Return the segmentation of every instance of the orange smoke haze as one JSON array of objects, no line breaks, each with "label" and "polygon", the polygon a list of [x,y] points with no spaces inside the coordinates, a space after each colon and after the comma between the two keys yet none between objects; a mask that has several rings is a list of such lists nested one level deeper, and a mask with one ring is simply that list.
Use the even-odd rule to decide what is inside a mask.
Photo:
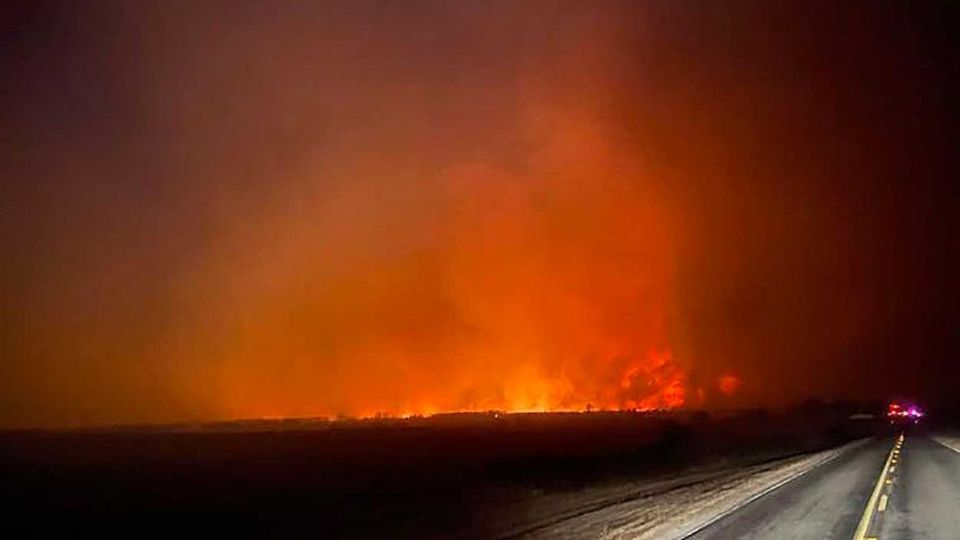
[{"label": "orange smoke haze", "polygon": [[223,325],[237,329],[220,355],[223,367],[214,373],[223,415],[278,414],[401,414],[472,410],[541,411],[555,410],[672,408],[684,404],[684,369],[671,353],[666,317],[671,291],[676,231],[665,192],[627,149],[617,148],[590,112],[601,96],[580,93],[574,101],[526,87],[524,93],[537,94],[537,107],[521,106],[514,125],[505,126],[527,150],[511,167],[481,157],[452,163],[428,178],[390,188],[382,183],[398,172],[378,169],[364,172],[317,206],[300,202],[255,219],[255,233],[272,235],[254,265],[225,254],[213,272],[229,288],[209,290],[211,306],[218,298],[244,295],[244,303],[223,314]]},{"label": "orange smoke haze", "polygon": [[455,2],[102,2],[94,6],[30,3],[11,12],[13,36],[1,49],[0,120],[8,136],[0,147],[0,299],[0,427],[286,416],[404,414],[473,410],[558,410],[773,406],[815,398],[857,398],[941,388],[950,372],[954,270],[940,259],[957,251],[951,224],[929,221],[957,215],[951,138],[932,134],[957,95],[947,86],[922,82],[944,71],[917,37],[928,33],[898,12],[830,2],[813,11],[806,4],[605,1]]},{"label": "orange smoke haze", "polygon": [[717,386],[721,393],[728,396],[736,393],[740,389],[741,383],[740,379],[734,375],[730,374],[726,374],[718,378],[717,382]]},{"label": "orange smoke haze", "polygon": [[[178,233],[190,239],[187,257],[180,253],[159,294],[163,319],[132,348],[118,347],[116,355],[134,355],[144,372],[134,374],[115,368],[105,376],[118,382],[149,379],[170,389],[163,394],[172,406],[160,413],[149,403],[131,412],[129,397],[122,398],[126,415],[219,418],[275,416],[410,414],[471,410],[525,411],[671,408],[684,404],[687,360],[675,349],[670,318],[679,224],[664,180],[622,133],[622,123],[610,101],[612,85],[623,67],[615,12],[555,13],[545,25],[540,9],[519,10],[510,25],[476,7],[399,9],[389,13],[309,7],[271,10],[265,5],[232,12],[229,28],[210,33],[202,22],[220,20],[221,11],[199,7],[186,19],[153,5],[148,18],[165,23],[141,39],[142,54],[156,61],[144,75],[157,86],[149,93],[161,151],[177,158],[175,170],[163,171],[188,226]],[[103,328],[134,335],[137,323],[111,322]],[[195,62],[182,63],[196,48],[205,51]],[[106,403],[93,416],[113,416]]]}]

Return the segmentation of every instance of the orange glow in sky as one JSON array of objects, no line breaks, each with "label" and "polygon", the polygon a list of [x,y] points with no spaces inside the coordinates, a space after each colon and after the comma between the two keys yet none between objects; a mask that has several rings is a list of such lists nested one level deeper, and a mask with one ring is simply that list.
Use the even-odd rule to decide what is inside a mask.
[{"label": "orange glow in sky", "polygon": [[807,24],[793,24],[792,7],[766,3],[601,2],[117,2],[90,10],[57,5],[22,9],[0,54],[6,68],[0,112],[7,139],[0,197],[0,346],[0,428],[270,417],[404,415],[460,411],[537,411],[786,405],[811,399],[867,399],[927,389],[953,401],[960,378],[950,376],[957,302],[939,292],[956,286],[954,222],[941,220],[958,215],[952,140],[939,131],[957,103],[951,86],[926,81],[953,73],[938,66],[925,25],[889,10],[870,18],[841,2]]}]

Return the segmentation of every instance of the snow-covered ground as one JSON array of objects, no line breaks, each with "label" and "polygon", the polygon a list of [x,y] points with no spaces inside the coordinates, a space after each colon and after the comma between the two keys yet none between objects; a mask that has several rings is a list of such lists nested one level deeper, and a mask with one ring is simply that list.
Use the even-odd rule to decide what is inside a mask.
[{"label": "snow-covered ground", "polygon": [[[769,462],[763,464],[708,472],[692,473],[672,478],[613,486],[591,488],[563,494],[546,494],[528,501],[522,513],[522,521],[528,525],[524,538],[557,538],[582,540],[658,539],[682,538],[767,492],[835,458],[849,449],[867,441],[858,441],[838,448]],[[512,534],[525,530],[519,526]]]}]

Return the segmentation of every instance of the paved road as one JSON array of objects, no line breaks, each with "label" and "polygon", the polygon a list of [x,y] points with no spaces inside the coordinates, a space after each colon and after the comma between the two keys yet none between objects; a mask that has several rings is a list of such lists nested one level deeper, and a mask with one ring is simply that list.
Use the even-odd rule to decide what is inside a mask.
[{"label": "paved road", "polygon": [[960,454],[926,437],[908,435],[898,446],[896,438],[877,440],[856,449],[734,512],[692,537],[697,540],[716,539],[844,539],[960,540]]},{"label": "paved road", "polygon": [[923,438],[912,439],[908,438],[904,444],[902,464],[898,481],[891,493],[889,513],[885,516],[878,537],[883,538],[901,538],[909,540],[932,539],[960,539],[960,454],[929,439]]}]

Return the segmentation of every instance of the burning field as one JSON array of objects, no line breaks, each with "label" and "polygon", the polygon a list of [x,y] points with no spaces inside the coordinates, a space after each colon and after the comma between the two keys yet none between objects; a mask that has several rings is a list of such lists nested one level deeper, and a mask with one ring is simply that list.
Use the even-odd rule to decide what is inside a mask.
[{"label": "burning field", "polygon": [[[585,19],[556,16],[564,37],[556,43],[553,26],[520,35],[490,14],[475,19],[470,9],[427,9],[368,20],[361,10],[283,8],[264,18],[257,7],[234,12],[237,33],[209,34],[183,21],[216,20],[218,11],[197,6],[187,20],[157,4],[136,15],[162,21],[156,34],[136,34],[141,53],[154,59],[143,95],[155,159],[144,180],[158,186],[150,207],[133,197],[113,212],[97,213],[94,192],[63,202],[79,212],[52,226],[47,234],[68,239],[51,260],[32,276],[50,284],[22,303],[14,353],[35,359],[35,371],[10,374],[20,381],[3,412],[52,425],[249,417],[410,415],[457,411],[663,410],[701,402],[716,387],[709,368],[697,382],[689,376],[694,360],[676,312],[682,213],[659,158],[637,151],[637,135],[624,130],[617,93],[628,90],[619,77],[635,69],[618,56],[617,12],[591,11]],[[103,167],[122,172],[114,156],[89,148],[81,164],[47,160],[42,183],[57,184],[63,174],[96,179]],[[442,39],[478,63],[466,66],[457,58],[425,56],[428,37],[407,31],[419,15],[461,30]],[[335,19],[337,30],[317,32],[297,25],[304,18]],[[182,46],[206,50],[201,64],[181,65]],[[251,54],[249,39],[272,41],[279,49]],[[272,90],[226,82],[254,75]],[[134,76],[140,67],[109,59],[111,69]],[[379,28],[373,40],[350,30],[366,23]],[[383,70],[392,73],[389,85],[370,84]],[[171,220],[139,220],[160,208]],[[190,34],[193,39],[166,40],[167,32]],[[517,16],[532,21],[539,13],[521,9]],[[395,50],[398,58],[382,57],[380,50]],[[118,26],[121,40],[134,30]]]},{"label": "burning field", "polygon": [[[220,316],[231,333],[221,370],[215,371],[226,414],[276,413],[372,415],[379,412],[394,415],[473,410],[535,411],[675,408],[688,399],[684,362],[672,351],[668,307],[672,294],[674,225],[669,217],[667,196],[624,151],[604,142],[603,130],[568,112],[541,111],[539,125],[514,127],[530,151],[512,170],[486,161],[458,164],[432,178],[413,179],[397,191],[375,179],[339,186],[320,209],[307,205],[258,220],[258,227],[285,232],[254,267],[228,258],[215,288],[201,308],[243,293],[245,302]],[[380,216],[396,214],[398,223],[380,223]],[[306,230],[320,241],[303,244]]]},{"label": "burning field", "polygon": [[46,2],[10,9],[15,40],[0,54],[6,72],[0,119],[13,138],[3,158],[1,306],[0,427],[53,427],[283,417],[398,417],[449,412],[721,409],[783,406],[809,399],[882,399],[901,393],[949,403],[957,394],[950,359],[954,310],[953,229],[938,221],[958,213],[947,138],[910,132],[946,117],[938,107],[955,101],[946,86],[922,83],[942,58],[892,11],[867,18],[854,6],[831,6],[808,32],[806,7],[746,3],[727,6],[619,1],[592,3],[537,0],[523,3],[367,2],[128,4],[106,2],[90,10]]},{"label": "burning field", "polygon": [[[935,2],[880,4],[868,1],[525,0],[95,1],[39,1],[4,3],[0,22],[0,507],[16,519],[0,520],[0,537],[71,534],[303,538],[506,538],[537,531],[545,537],[671,536],[655,525],[688,510],[684,528],[711,507],[717,515],[838,455],[843,443],[896,428],[926,430],[927,422],[960,416],[960,287],[958,117],[956,20]],[[855,502],[846,473],[835,476],[836,501]],[[930,475],[940,490],[924,500],[947,501],[960,490]],[[649,508],[641,498],[667,485],[674,491]],[[845,508],[813,494],[803,500],[835,513]],[[881,415],[873,404],[908,395]],[[873,443],[855,458],[870,461],[880,447]],[[808,509],[794,504],[784,527]]]}]

